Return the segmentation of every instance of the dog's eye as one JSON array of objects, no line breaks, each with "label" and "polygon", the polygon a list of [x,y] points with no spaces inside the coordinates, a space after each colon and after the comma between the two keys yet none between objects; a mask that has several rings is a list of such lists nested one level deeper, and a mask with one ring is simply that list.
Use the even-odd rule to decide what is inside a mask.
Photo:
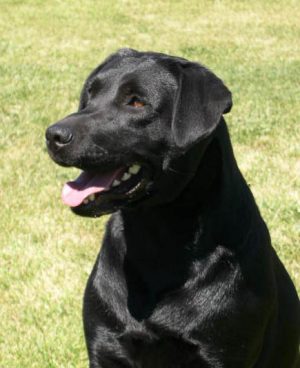
[{"label": "dog's eye", "polygon": [[127,104],[130,106],[137,108],[140,108],[145,106],[145,103],[136,96],[131,96]]}]

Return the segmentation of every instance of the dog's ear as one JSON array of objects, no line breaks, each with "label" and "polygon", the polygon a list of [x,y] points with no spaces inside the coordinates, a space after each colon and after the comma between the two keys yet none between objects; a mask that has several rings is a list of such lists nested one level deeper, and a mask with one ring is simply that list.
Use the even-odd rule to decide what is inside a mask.
[{"label": "dog's ear", "polygon": [[212,72],[199,64],[186,62],[179,65],[180,73],[179,85],[175,100],[173,113],[172,126],[172,131],[175,145],[183,149],[187,149],[192,145],[210,135],[214,130],[220,121],[222,114],[229,112],[232,106],[232,102],[231,93],[219,78],[215,76]]}]

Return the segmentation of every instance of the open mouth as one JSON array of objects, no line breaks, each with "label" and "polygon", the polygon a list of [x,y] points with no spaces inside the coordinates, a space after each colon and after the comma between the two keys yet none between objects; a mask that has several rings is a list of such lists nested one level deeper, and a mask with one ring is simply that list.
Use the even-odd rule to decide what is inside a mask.
[{"label": "open mouth", "polygon": [[75,181],[67,182],[64,186],[62,192],[62,202],[72,208],[82,206],[87,207],[101,202],[101,199],[105,197],[114,200],[133,199],[140,196],[137,195],[145,188],[148,181],[145,169],[140,164],[132,164],[132,165],[114,170],[109,172],[101,173],[93,171],[83,171]]}]

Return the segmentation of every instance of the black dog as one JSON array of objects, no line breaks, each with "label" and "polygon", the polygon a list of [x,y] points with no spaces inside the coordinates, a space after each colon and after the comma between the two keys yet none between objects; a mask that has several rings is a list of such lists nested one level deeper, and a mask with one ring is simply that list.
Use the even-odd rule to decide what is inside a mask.
[{"label": "black dog", "polygon": [[85,216],[96,216],[114,212],[108,223],[102,248],[88,282],[84,299],[84,328],[91,367],[112,368],[140,367],[159,368],[289,368],[297,366],[300,326],[299,299],[288,275],[271,245],[268,231],[251,193],[236,164],[223,115],[231,110],[231,93],[213,73],[204,67],[181,58],[155,53],[124,49],[111,56],[88,76],[81,95],[79,111],[48,128],[46,138],[50,155],[60,165],[78,167],[84,171],[77,180],[66,184],[63,190],[63,200],[75,213]]}]

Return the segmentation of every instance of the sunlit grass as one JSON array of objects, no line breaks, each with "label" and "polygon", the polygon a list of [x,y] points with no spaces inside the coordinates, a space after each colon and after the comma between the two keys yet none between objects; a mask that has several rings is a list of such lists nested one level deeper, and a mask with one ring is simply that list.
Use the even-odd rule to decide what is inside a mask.
[{"label": "sunlit grass", "polygon": [[87,367],[87,362],[82,329],[81,312],[82,296],[86,281],[98,251],[106,219],[90,220],[76,217],[60,203],[61,185],[75,174],[75,170],[67,170],[54,165],[48,157],[44,147],[44,131],[46,126],[76,109],[81,85],[90,70],[111,52],[125,46],[145,50],[154,50],[178,55],[203,62],[218,74],[233,92],[234,108],[227,118],[238,162],[251,187],[270,230],[274,245],[300,291],[299,216],[299,153],[300,79],[299,41],[300,33],[299,17],[300,5],[297,1],[161,1],[74,1],[1,1],[0,8],[0,189],[1,208],[0,231],[0,290],[1,296],[0,319],[0,368],[47,367]]}]

